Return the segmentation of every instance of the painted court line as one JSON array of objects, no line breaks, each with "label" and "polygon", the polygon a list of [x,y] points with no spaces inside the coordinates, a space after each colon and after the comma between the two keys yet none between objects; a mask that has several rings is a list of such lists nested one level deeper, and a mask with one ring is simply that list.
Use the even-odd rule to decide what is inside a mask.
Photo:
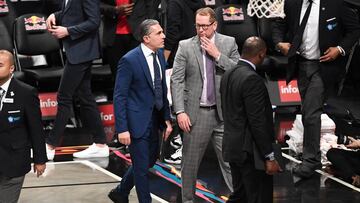
[{"label": "painted court line", "polygon": [[[90,167],[94,169],[96,169],[113,178],[119,181],[121,181],[122,178],[101,167],[94,163],[90,161],[86,160],[82,161],[81,162],[81,163]],[[162,203],[168,203],[167,201],[151,193],[151,197],[157,201],[161,202]]]},{"label": "painted court line", "polygon": [[[360,192],[360,188],[358,188],[354,186],[353,185],[346,182],[327,173],[322,171],[323,170],[316,170],[316,172],[341,184],[354,190],[358,192]],[[303,161],[298,160],[293,157],[288,155],[289,154],[282,153],[283,157],[284,157],[290,160],[291,161],[298,163],[300,163]]]}]

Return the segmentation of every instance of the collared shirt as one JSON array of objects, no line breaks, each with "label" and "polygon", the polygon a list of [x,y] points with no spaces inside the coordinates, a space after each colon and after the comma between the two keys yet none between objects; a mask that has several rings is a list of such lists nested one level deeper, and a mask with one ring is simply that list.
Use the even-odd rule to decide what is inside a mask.
[{"label": "collared shirt", "polygon": [[[301,56],[302,56],[307,59],[312,60],[317,60],[320,58],[321,52],[320,54],[319,39],[319,22],[320,4],[320,0],[313,0],[311,11],[302,37],[302,42],[299,49]],[[309,4],[309,0],[303,0],[299,24],[300,24],[304,16],[306,11]]]},{"label": "collared shirt", "polygon": [[[151,55],[155,52],[149,48],[142,43],[141,42],[141,46],[142,52],[143,52],[147,62],[151,76],[153,84],[154,87],[154,72],[153,59],[153,55]],[[160,76],[162,79],[162,74],[161,67],[158,56],[157,55],[156,59],[160,69]]]},{"label": "collared shirt", "polygon": [[0,111],[2,108],[3,102],[4,100],[9,87],[12,77],[10,77],[10,79],[4,83],[4,84],[0,86],[2,90],[5,90],[5,93],[0,102]]},{"label": "collared shirt", "polygon": [[245,59],[241,58],[238,60],[248,63],[256,72],[256,66],[251,62]]},{"label": "collared shirt", "polygon": [[[207,72],[206,65],[206,51],[202,49],[203,67],[204,67],[203,82],[203,88],[200,102],[200,106],[211,106],[215,105],[215,103],[213,104],[208,103],[207,98],[207,81],[206,70]],[[215,43],[215,37],[216,33],[214,33],[214,34],[210,40],[211,42]],[[215,88],[215,83],[214,85]],[[218,60],[217,58],[216,60]],[[213,81],[215,82],[215,80]]]}]

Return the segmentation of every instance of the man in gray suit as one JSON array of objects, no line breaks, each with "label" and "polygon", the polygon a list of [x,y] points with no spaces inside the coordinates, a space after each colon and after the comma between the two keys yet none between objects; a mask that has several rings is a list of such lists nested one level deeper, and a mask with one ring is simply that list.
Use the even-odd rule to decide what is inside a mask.
[{"label": "man in gray suit", "polygon": [[232,183],[229,165],[223,161],[222,154],[223,122],[219,89],[221,78],[225,70],[229,69],[235,66],[240,57],[238,52],[238,48],[234,38],[216,33],[217,23],[213,9],[207,7],[197,10],[195,19],[197,35],[186,40],[180,41],[177,53],[175,57],[171,79],[171,88],[173,104],[179,126],[184,132],[182,158],[182,168],[181,172],[182,182],[182,202],[194,202],[195,187],[197,174],[199,166],[208,144],[211,138],[226,184],[232,192]]}]

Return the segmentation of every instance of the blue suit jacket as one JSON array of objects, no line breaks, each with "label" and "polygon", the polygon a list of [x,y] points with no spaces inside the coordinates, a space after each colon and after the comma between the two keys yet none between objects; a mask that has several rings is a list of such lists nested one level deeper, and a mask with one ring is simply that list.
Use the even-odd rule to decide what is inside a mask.
[{"label": "blue suit jacket", "polygon": [[72,64],[77,64],[90,61],[100,57],[100,46],[98,29],[101,21],[100,13],[99,0],[68,0],[67,4],[63,6],[62,10],[54,13],[55,15],[57,25],[60,25],[68,28],[69,36],[65,37],[62,41],[66,52],[67,60]]},{"label": "blue suit jacket", "polygon": [[[119,62],[114,91],[114,104],[116,123],[116,133],[120,133],[129,131],[132,138],[139,138],[143,136],[148,125],[152,118],[152,114],[155,102],[155,94],[149,68],[144,55],[139,44],[139,46],[135,48],[122,57]],[[159,50],[158,55],[161,67],[162,74],[163,96],[164,107],[161,111],[161,119],[160,124],[163,125],[165,120],[170,120],[170,114],[169,103],[167,99],[167,89],[165,77],[165,59],[162,52]]]}]

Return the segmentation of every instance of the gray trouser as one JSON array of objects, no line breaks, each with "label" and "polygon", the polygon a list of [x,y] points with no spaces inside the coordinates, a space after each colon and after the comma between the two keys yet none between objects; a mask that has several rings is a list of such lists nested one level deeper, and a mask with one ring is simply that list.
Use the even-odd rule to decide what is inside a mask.
[{"label": "gray trouser", "polygon": [[302,120],[304,128],[303,143],[303,164],[309,168],[313,169],[312,168],[317,165],[321,162],[320,142],[321,120],[321,115],[323,112],[323,107],[325,90],[323,82],[319,72],[320,68],[319,66],[319,62],[313,61],[305,61],[299,63],[299,75],[298,84],[302,102]]},{"label": "gray trouser", "polygon": [[196,122],[191,128],[190,133],[184,133],[183,139],[182,162],[181,176],[182,178],[182,202],[189,203],[194,201],[194,197],[196,188],[195,187],[198,171],[200,164],[209,142],[211,140],[219,162],[220,167],[226,183],[230,190],[233,191],[232,186],[232,180],[230,167],[228,163],[224,162],[222,155],[222,150],[223,128],[221,128],[221,123],[218,121],[215,109],[209,110],[204,108],[200,108],[199,114],[197,118]]},{"label": "gray trouser", "polygon": [[20,195],[21,190],[24,180],[25,176],[16,177],[14,178],[10,178],[3,176],[0,173],[0,203],[17,203]]}]

